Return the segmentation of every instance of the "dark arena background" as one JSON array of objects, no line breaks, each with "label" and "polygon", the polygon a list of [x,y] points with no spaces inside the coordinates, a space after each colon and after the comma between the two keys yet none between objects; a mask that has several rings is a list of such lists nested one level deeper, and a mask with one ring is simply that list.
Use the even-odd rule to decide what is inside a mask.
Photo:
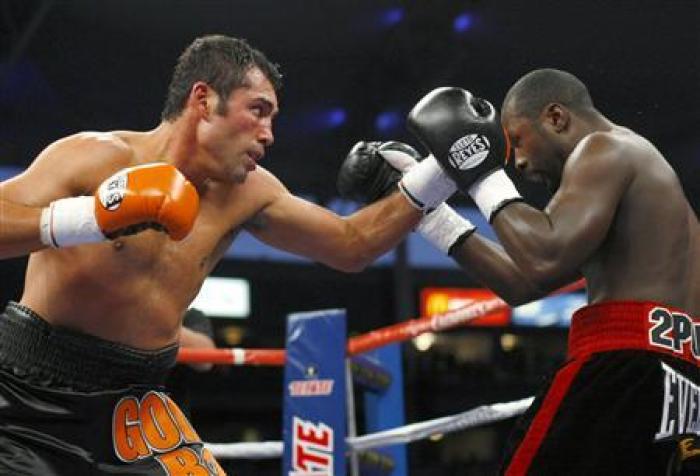
[{"label": "dark arena background", "polygon": [[[274,143],[262,163],[294,193],[347,215],[355,206],[337,198],[336,173],[349,148],[360,139],[415,141],[405,129],[405,115],[427,91],[439,86],[461,86],[499,105],[512,82],[534,68],[552,67],[571,71],[586,83],[598,108],[612,120],[650,138],[673,166],[697,214],[700,199],[700,3],[688,0],[642,1],[538,1],[474,0],[470,1],[294,0],[0,0],[0,175],[3,180],[26,168],[41,150],[56,139],[79,131],[146,130],[157,126],[172,68],[181,50],[200,34],[219,33],[245,38],[279,64],[284,77]],[[357,334],[424,314],[427,292],[449,288],[457,300],[472,297],[479,286],[416,235],[361,274],[344,274],[306,260],[271,250],[244,233],[213,272],[213,277],[238,279],[237,312],[227,318],[210,312],[218,347],[283,348],[286,316],[289,312],[346,307],[349,334]],[[458,413],[482,404],[515,400],[534,394],[547,374],[564,361],[571,306],[581,305],[582,295],[571,295],[569,301],[511,312],[490,325],[468,326],[402,344],[406,423]],[[186,383],[193,423],[206,442],[251,442],[281,439],[283,369],[217,366],[209,372],[179,371]],[[493,475],[514,419],[408,444],[408,467],[410,476]],[[21,297],[26,259],[5,260],[0,264],[1,304]],[[231,475],[280,475],[280,459],[260,461],[224,460],[221,464]],[[508,171],[525,197],[541,208],[550,197],[539,187],[524,182],[512,168]],[[476,214],[472,201],[457,195],[450,202],[469,216]],[[362,401],[358,401],[358,433],[363,433]]]}]

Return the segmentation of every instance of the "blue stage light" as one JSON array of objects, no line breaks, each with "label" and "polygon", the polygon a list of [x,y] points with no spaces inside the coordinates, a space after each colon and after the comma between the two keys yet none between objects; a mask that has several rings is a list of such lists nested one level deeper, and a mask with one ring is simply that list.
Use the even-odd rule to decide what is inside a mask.
[{"label": "blue stage light", "polygon": [[342,125],[346,122],[347,114],[345,110],[341,108],[336,108],[325,112],[323,115],[323,119],[322,121],[325,126],[331,128],[337,127]]},{"label": "blue stage light", "polygon": [[402,21],[404,17],[404,9],[400,7],[396,7],[381,11],[379,19],[382,26],[389,27],[394,26]]},{"label": "blue stage light", "polygon": [[378,132],[383,133],[391,132],[397,129],[401,123],[402,118],[398,111],[388,110],[390,111],[385,111],[377,115],[374,122],[375,128]]},{"label": "blue stage light", "polygon": [[305,110],[298,110],[292,115],[282,115],[277,122],[276,127],[278,136],[285,135],[290,136],[304,134],[320,133],[343,126],[348,121],[348,115],[345,109],[340,107],[312,107]]},{"label": "blue stage light", "polygon": [[456,33],[462,33],[468,31],[473,25],[473,16],[468,13],[463,13],[454,18],[453,24],[453,28]]}]

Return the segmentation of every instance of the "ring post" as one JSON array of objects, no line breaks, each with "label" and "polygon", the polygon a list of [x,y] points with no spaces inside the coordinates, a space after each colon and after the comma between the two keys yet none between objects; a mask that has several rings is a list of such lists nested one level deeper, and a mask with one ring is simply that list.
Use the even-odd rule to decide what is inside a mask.
[{"label": "ring post", "polygon": [[[384,370],[389,372],[392,378],[388,387],[382,391],[377,392],[371,391],[364,391],[366,433],[372,433],[405,425],[403,377],[402,370],[401,343],[393,343],[364,354],[365,355],[376,360]],[[391,476],[407,476],[406,447],[403,443],[379,449],[377,451],[390,457],[394,464]]]},{"label": "ring post", "polygon": [[284,449],[282,471],[282,476],[344,476],[346,472],[346,398],[345,365],[347,335],[344,309],[319,311],[289,314],[287,321],[286,363],[284,374],[284,394],[283,431]]}]

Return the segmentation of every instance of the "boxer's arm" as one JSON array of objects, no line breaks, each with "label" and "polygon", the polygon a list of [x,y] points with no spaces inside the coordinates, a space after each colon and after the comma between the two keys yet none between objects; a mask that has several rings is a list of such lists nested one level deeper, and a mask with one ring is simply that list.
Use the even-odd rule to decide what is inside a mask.
[{"label": "boxer's arm", "polygon": [[108,140],[104,134],[79,134],[58,141],[46,148],[24,172],[15,177],[0,183],[0,259],[24,255],[45,248],[40,239],[40,221],[42,209],[52,201],[60,198],[88,194],[95,188],[94,177],[103,177],[120,168],[129,165],[131,151],[127,147],[114,140]]},{"label": "boxer's arm", "polygon": [[245,228],[259,239],[277,248],[301,255],[343,271],[352,272],[361,270],[380,256],[397,245],[418,223],[422,214],[399,193],[395,192],[347,217],[341,217],[329,210],[293,195],[277,180],[268,179],[267,189],[275,188],[274,196]]},{"label": "boxer's arm", "polygon": [[[520,269],[513,259],[506,253],[502,246],[474,232],[460,244],[454,247],[449,255],[459,264],[463,271],[473,279],[494,292],[511,306],[515,306],[533,301],[547,295],[546,290],[540,289],[536,283],[524,272]],[[572,277],[568,282],[573,281],[577,277]]]},{"label": "boxer's arm", "polygon": [[633,168],[620,151],[622,147],[603,134],[595,134],[584,141],[572,154],[565,167],[560,187],[544,211],[540,211],[524,203],[513,203],[503,208],[495,217],[492,224],[504,248],[519,268],[542,290],[548,292],[564,284],[578,274],[582,266],[600,246],[608,232],[621,199],[633,177]]},{"label": "boxer's arm", "polygon": [[[216,348],[214,341],[207,335],[201,332],[184,327],[181,327],[178,342],[181,347],[205,349],[210,348]],[[190,363],[189,366],[199,371],[207,371],[213,369],[213,364],[209,363]]]},{"label": "boxer's arm", "polygon": [[20,205],[3,199],[2,187],[0,185],[0,259],[22,256],[45,247],[40,238],[40,221],[42,212],[42,208],[31,207]]},{"label": "boxer's arm", "polygon": [[[424,216],[415,231],[442,252],[450,256],[475,280],[491,289],[510,304],[515,305],[531,301],[545,294],[538,289],[516,265],[499,244],[475,234],[476,228],[473,223],[461,216],[445,203],[432,202],[434,210]],[[423,187],[427,193],[448,192],[445,196],[453,194],[456,185],[442,174],[429,173],[430,168],[417,169],[420,154],[408,145],[397,142],[369,143],[378,145],[377,149],[380,153],[369,153],[361,157],[351,152],[342,167],[339,176],[346,179],[344,183],[357,183],[364,190],[365,181],[352,181],[353,176],[363,178],[365,170],[375,170],[380,166],[368,167],[378,160],[390,164],[393,170],[399,171],[404,174],[401,189],[411,201],[413,197],[424,195],[414,192],[416,185],[423,181]],[[363,161],[353,160],[350,165],[356,164],[359,174],[352,174],[353,169],[346,167],[349,159],[363,159]],[[442,182],[433,187],[432,183]],[[420,200],[425,204],[429,200]],[[362,194],[359,199],[365,198]]]}]

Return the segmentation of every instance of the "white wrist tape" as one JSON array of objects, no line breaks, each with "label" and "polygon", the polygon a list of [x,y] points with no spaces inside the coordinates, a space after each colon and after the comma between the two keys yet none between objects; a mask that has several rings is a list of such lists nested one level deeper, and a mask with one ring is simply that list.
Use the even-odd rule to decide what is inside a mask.
[{"label": "white wrist tape", "polygon": [[435,208],[451,196],[457,191],[457,186],[441,167],[435,158],[431,154],[416,165],[410,168],[399,183],[399,188],[406,198],[417,208],[423,211],[427,212]]},{"label": "white wrist tape", "polygon": [[458,239],[466,233],[474,231],[476,228],[470,221],[464,218],[453,210],[449,205],[442,203],[435,210],[425,216],[419,223],[416,229],[417,232],[445,254],[447,254]]},{"label": "white wrist tape", "polygon": [[42,243],[53,248],[65,247],[85,243],[92,243],[104,241],[105,237],[102,233],[96,221],[94,209],[95,205],[94,198],[90,196],[77,197],[61,199],[53,202],[46,208],[42,210],[40,226],[40,238]]},{"label": "white wrist tape", "polygon": [[506,204],[512,201],[518,201],[523,199],[504,170],[499,169],[474,183],[469,189],[469,194],[475,202],[482,213],[490,222],[495,212],[499,210]]}]

